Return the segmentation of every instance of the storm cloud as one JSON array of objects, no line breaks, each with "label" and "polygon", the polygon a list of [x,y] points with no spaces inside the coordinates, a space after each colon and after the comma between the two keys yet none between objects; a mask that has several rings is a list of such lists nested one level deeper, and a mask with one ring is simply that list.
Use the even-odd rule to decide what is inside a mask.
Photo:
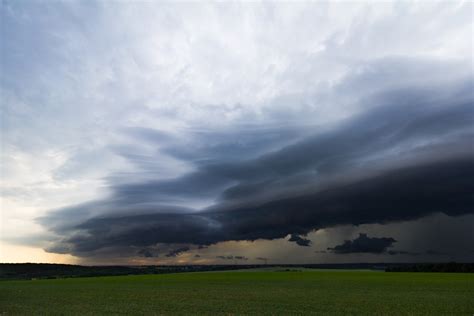
[{"label": "storm cloud", "polygon": [[[371,99],[373,103],[384,102],[385,106],[375,106],[359,116],[270,152],[251,159],[235,159],[197,164],[197,170],[176,179],[138,183],[112,185],[113,192],[109,199],[63,209],[41,219],[41,223],[64,237],[58,242],[65,251],[78,255],[105,248],[137,246],[142,247],[158,244],[185,244],[199,246],[234,240],[276,239],[291,235],[290,240],[302,246],[309,246],[310,241],[299,237],[315,230],[342,225],[354,225],[413,220],[438,212],[453,216],[473,213],[474,169],[472,139],[474,122],[472,92],[467,90],[470,80],[443,93],[447,98],[438,97],[434,102],[431,89],[386,92]],[[199,210],[167,205],[164,203],[189,194],[197,198],[219,188],[222,192],[215,204]],[[95,214],[99,209],[103,216],[86,218],[75,223],[67,214]]]},{"label": "storm cloud", "polygon": [[303,238],[300,236],[296,234],[291,234],[289,241],[291,242],[295,242],[297,245],[302,246],[309,246],[311,243],[311,241],[307,239]]},{"label": "storm cloud", "polygon": [[343,244],[332,247],[326,248],[334,253],[338,254],[361,253],[367,253],[380,254],[386,252],[388,248],[392,247],[396,240],[390,237],[368,237],[367,234],[360,233],[356,239],[352,240],[346,240]]},{"label": "storm cloud", "polygon": [[140,250],[136,253],[140,256],[147,258],[155,257],[157,255],[154,255],[152,251],[148,249],[142,249]]},{"label": "storm cloud", "polygon": [[169,251],[166,255],[166,257],[175,257],[180,255],[185,252],[190,250],[190,248],[188,247],[183,247]]},{"label": "storm cloud", "polygon": [[[74,2],[35,4],[7,1],[0,13],[5,26],[1,31],[3,48],[1,81],[2,141],[1,161],[2,243],[12,247],[23,245],[66,256],[45,255],[84,263],[181,262],[199,253],[202,262],[210,262],[221,254],[234,254],[231,260],[282,261],[339,260],[380,252],[388,258],[403,261],[407,255],[445,260],[447,251],[472,255],[462,244],[472,236],[474,205],[474,78],[472,72],[472,42],[458,39],[472,36],[472,3],[333,3],[185,4],[141,2],[126,4],[116,2],[84,3]],[[398,240],[393,250],[386,241],[365,236],[343,243],[359,231]],[[3,261],[18,260],[15,251],[7,251]],[[368,252],[344,252],[346,248],[360,249],[363,245]],[[320,256],[313,250],[333,248]]]}]

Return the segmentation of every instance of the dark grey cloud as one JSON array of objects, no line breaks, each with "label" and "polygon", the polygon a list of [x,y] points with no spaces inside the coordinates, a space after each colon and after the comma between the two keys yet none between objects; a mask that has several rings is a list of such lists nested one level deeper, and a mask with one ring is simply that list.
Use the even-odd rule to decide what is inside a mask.
[{"label": "dark grey cloud", "polygon": [[409,251],[402,250],[396,251],[398,250],[389,250],[386,252],[390,255],[404,255],[417,256],[421,254],[422,253]]},{"label": "dark grey cloud", "polygon": [[[142,201],[157,201],[161,203],[175,203],[187,198],[213,198],[221,193],[222,189],[231,186],[234,182],[243,180],[254,171],[258,170],[259,166],[251,166],[253,160],[257,159],[263,153],[273,151],[300,139],[309,132],[310,127],[300,126],[271,126],[265,127],[255,124],[244,124],[230,130],[218,131],[192,131],[187,139],[176,138],[171,141],[163,141],[163,132],[157,131],[157,136],[154,136],[155,131],[151,129],[133,129],[133,136],[141,142],[160,144],[162,153],[184,161],[189,161],[197,166],[197,170],[177,178],[165,181],[149,180],[144,182],[132,184],[128,183],[114,185],[114,197],[118,202],[135,203]],[[120,155],[147,172],[154,172],[157,168],[158,158],[131,153],[129,147],[119,151]],[[233,190],[222,192],[223,196],[232,197]],[[243,166],[241,161],[249,161],[249,166]],[[246,174],[239,175],[244,169]]]},{"label": "dark grey cloud", "polygon": [[249,259],[248,258],[244,256],[240,256],[229,255],[225,256],[219,255],[220,256],[216,256],[216,258],[224,260],[232,260],[236,261],[237,260],[241,260],[245,261]]},{"label": "dark grey cloud", "polygon": [[[468,78],[443,87],[426,85],[422,88],[399,88],[386,90],[363,99],[367,109],[358,115],[306,134],[282,130],[280,147],[274,130],[254,129],[250,133],[257,141],[245,136],[243,142],[229,140],[226,148],[226,137],[208,135],[214,146],[199,145],[198,152],[194,170],[173,179],[110,183],[111,194],[108,198],[62,209],[42,218],[40,222],[60,237],[49,250],[85,256],[100,252],[104,249],[147,247],[159,244],[185,244],[199,247],[232,240],[276,239],[291,235],[290,240],[302,246],[308,246],[310,241],[301,237],[314,230],[342,225],[380,224],[418,219],[436,213],[456,216],[473,213],[474,169],[473,151],[474,117],[472,79]],[[146,142],[163,141],[168,152],[176,157],[191,159],[180,146],[176,139],[169,140],[160,132],[137,130],[132,137],[142,137]],[[190,204],[195,200],[215,198],[211,207],[196,209],[182,207],[183,202]],[[260,145],[268,138],[273,145],[267,147]],[[246,151],[246,142],[254,144]],[[213,147],[223,148],[214,152]]]},{"label": "dark grey cloud", "polygon": [[145,257],[145,258],[156,257],[156,256],[151,250],[147,249],[142,249],[137,252],[138,256]]},{"label": "dark grey cloud", "polygon": [[392,247],[396,240],[390,237],[368,237],[367,234],[360,233],[356,239],[352,240],[348,240],[344,241],[344,243],[331,248],[332,247],[326,248],[334,253],[338,254],[361,253],[367,253],[380,254],[386,252],[388,248]]},{"label": "dark grey cloud", "polygon": [[169,251],[166,255],[166,257],[175,257],[180,255],[184,252],[186,252],[190,250],[190,248],[188,247],[182,247]]},{"label": "dark grey cloud", "polygon": [[[122,183],[114,185],[114,193],[111,199],[115,204],[142,203],[165,204],[178,203],[184,199],[221,197],[223,202],[239,202],[243,199],[250,199],[274,194],[279,191],[287,191],[289,187],[297,186],[312,185],[324,177],[368,164],[369,162],[393,158],[393,153],[396,149],[401,158],[413,154],[413,147],[426,150],[420,144],[440,145],[454,142],[464,135],[472,133],[472,81],[468,80],[448,89],[439,99],[434,99],[431,95],[439,95],[439,87],[426,87],[422,89],[395,89],[378,94],[365,101],[368,105],[369,110],[359,116],[305,138],[295,132],[293,128],[283,127],[278,133],[276,128],[266,129],[255,126],[247,126],[229,133],[224,133],[225,137],[208,133],[197,137],[196,143],[214,143],[214,146],[196,146],[196,152],[189,140],[183,144],[178,140],[169,144],[163,151],[170,154],[183,148],[194,153],[182,158],[198,166],[195,171],[170,180],[151,180],[139,183]],[[149,170],[148,161],[129,155],[129,160]],[[259,146],[264,141],[275,142],[280,138],[280,146]],[[225,155],[215,150],[215,146],[228,146],[224,151],[233,154]],[[305,128],[306,135],[311,134],[310,129]],[[145,140],[149,142],[150,136],[144,136]],[[147,135],[153,131],[147,131]]]},{"label": "dark grey cloud", "polygon": [[[70,241],[86,250],[96,247],[130,243],[143,246],[155,243],[177,243],[210,244],[227,240],[246,240],[282,238],[291,233],[304,234],[314,229],[346,224],[380,223],[415,219],[436,212],[441,212],[453,216],[472,212],[472,197],[474,166],[472,159],[464,159],[395,170],[383,175],[319,192],[275,200],[256,206],[241,207],[222,211],[216,210],[193,213],[177,214],[152,214],[113,218],[91,219],[77,226],[81,230],[87,231],[93,236],[102,236],[100,240],[92,240],[81,236],[73,237]],[[119,235],[112,234],[120,231]]]},{"label": "dark grey cloud", "polygon": [[303,238],[300,236],[296,234],[291,234],[289,241],[291,242],[295,242],[297,245],[302,246],[310,246],[311,242],[310,240]]},{"label": "dark grey cloud", "polygon": [[379,176],[313,193],[273,200],[256,206],[244,206],[223,210],[212,210],[190,213],[165,213],[125,216],[114,218],[93,218],[76,226],[77,233],[62,242],[73,247],[75,253],[92,251],[102,248],[117,246],[147,246],[159,243],[179,243],[205,245],[231,240],[249,240],[282,238],[289,234],[305,234],[315,229],[347,224],[357,225],[371,223],[383,223],[416,219],[437,212],[441,212],[450,216],[454,216],[472,213],[472,193],[474,189],[474,161],[469,157],[461,159],[438,162],[427,165],[394,170]]}]

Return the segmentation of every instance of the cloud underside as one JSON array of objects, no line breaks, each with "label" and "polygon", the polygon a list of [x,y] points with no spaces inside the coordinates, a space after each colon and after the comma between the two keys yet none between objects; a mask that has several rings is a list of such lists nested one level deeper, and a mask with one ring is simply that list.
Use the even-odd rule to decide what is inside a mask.
[{"label": "cloud underside", "polygon": [[[179,177],[167,180],[119,181],[109,183],[112,193],[108,198],[58,210],[38,220],[58,237],[47,251],[75,254],[82,257],[132,253],[158,245],[169,245],[161,252],[173,255],[175,249],[215,244],[219,242],[284,238],[290,234],[290,241],[302,246],[310,246],[310,241],[302,237],[314,230],[343,225],[380,224],[418,219],[436,213],[457,216],[473,213],[474,172],[473,137],[474,121],[472,79],[464,79],[445,86],[426,86],[422,88],[387,89],[362,100],[367,109],[350,119],[342,120],[326,128],[319,128],[310,133],[305,129],[299,132],[282,128],[278,136],[274,137],[275,130],[259,129],[245,131],[253,136],[247,147],[238,142],[239,130],[223,139],[210,133],[206,135],[208,141],[219,144],[206,151],[196,152],[193,170]],[[152,130],[134,130],[134,136],[153,145],[155,140],[168,155],[181,159],[189,154],[176,140],[166,142],[161,134]],[[215,201],[211,206],[198,209],[186,207],[203,198]],[[276,144],[269,149],[263,145],[266,139]],[[152,252],[142,251],[141,256],[152,257]]]},{"label": "cloud underside", "polygon": [[365,253],[380,254],[386,252],[388,248],[392,247],[396,240],[390,237],[369,237],[365,234],[361,233],[356,239],[352,240],[347,240],[342,244],[336,246],[332,248],[330,247],[327,249],[337,254],[361,253]]},{"label": "cloud underside", "polygon": [[402,250],[396,250],[388,249],[393,247],[397,240],[391,237],[370,237],[364,233],[360,233],[358,237],[352,240],[346,240],[341,244],[327,248],[328,251],[323,250],[321,251],[316,251],[316,253],[326,253],[330,252],[336,254],[342,255],[353,254],[374,254],[376,255],[387,254],[391,256],[399,255],[418,256],[422,255],[433,256],[446,256],[448,253],[436,251],[430,249],[423,252],[418,252]]},{"label": "cloud underside", "polygon": [[416,219],[437,212],[441,212],[451,216],[463,215],[472,212],[474,185],[474,164],[471,159],[466,159],[432,164],[432,165],[395,171],[375,178],[320,192],[272,201],[258,206],[236,208],[222,211],[212,211],[184,214],[154,214],[127,216],[116,218],[98,218],[89,220],[77,226],[80,233],[64,241],[69,246],[73,246],[74,253],[78,254],[92,252],[102,248],[135,246],[142,247],[159,243],[207,245],[224,241],[237,240],[276,239],[293,233],[304,234],[316,229],[348,224],[384,223]]},{"label": "cloud underside", "polygon": [[310,246],[311,242],[310,240],[303,238],[300,236],[296,234],[292,234],[289,240],[290,242],[294,242],[298,245],[300,246],[304,246],[306,247]]}]

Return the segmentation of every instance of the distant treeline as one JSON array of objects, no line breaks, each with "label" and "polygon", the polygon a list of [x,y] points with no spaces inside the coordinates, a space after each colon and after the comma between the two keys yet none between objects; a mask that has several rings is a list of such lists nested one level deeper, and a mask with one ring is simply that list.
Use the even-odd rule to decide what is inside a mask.
[{"label": "distant treeline", "polygon": [[391,266],[387,267],[384,271],[391,272],[449,272],[470,273],[474,273],[474,263],[459,263],[451,262],[449,263],[434,263],[412,264],[407,264]]},{"label": "distant treeline", "polygon": [[180,265],[158,266],[86,266],[62,264],[23,263],[19,264],[0,264],[0,279],[45,279],[76,277],[116,276],[125,275],[158,274],[188,272],[213,271],[239,269],[243,267],[236,265]]},{"label": "distant treeline", "polygon": [[142,266],[88,266],[61,264],[22,263],[17,264],[0,264],[0,279],[35,279],[81,277],[112,276],[129,275],[177,273],[186,272],[223,271],[229,270],[246,269],[252,269],[266,267],[297,268],[339,269],[375,269],[382,270],[386,268],[387,264],[359,263],[333,264],[308,264],[298,265],[288,264],[284,265],[264,264],[253,265],[243,264],[211,265],[164,265]]},{"label": "distant treeline", "polygon": [[384,270],[388,272],[474,272],[474,263],[456,263],[419,264],[413,264],[407,263],[403,264],[391,263],[354,263],[332,264],[273,264],[245,265],[241,264],[235,265],[171,265],[137,266],[89,266],[58,264],[37,264],[33,263],[11,264],[0,264],[0,280],[11,279],[34,279],[80,277],[115,276],[126,275],[153,274],[214,271],[221,271],[242,269],[269,268],[285,268],[289,271],[294,268],[333,269],[359,269]]}]

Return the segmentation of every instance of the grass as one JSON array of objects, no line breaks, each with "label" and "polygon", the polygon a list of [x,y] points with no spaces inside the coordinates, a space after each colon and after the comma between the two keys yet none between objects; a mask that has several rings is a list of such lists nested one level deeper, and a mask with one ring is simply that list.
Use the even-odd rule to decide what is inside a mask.
[{"label": "grass", "polygon": [[333,314],[394,315],[474,315],[474,274],[448,273],[391,273],[364,271],[304,270],[299,272],[271,271],[208,272],[155,275],[83,278],[23,281],[0,281],[0,315],[56,315],[129,314],[232,315],[236,314],[257,315]]}]

